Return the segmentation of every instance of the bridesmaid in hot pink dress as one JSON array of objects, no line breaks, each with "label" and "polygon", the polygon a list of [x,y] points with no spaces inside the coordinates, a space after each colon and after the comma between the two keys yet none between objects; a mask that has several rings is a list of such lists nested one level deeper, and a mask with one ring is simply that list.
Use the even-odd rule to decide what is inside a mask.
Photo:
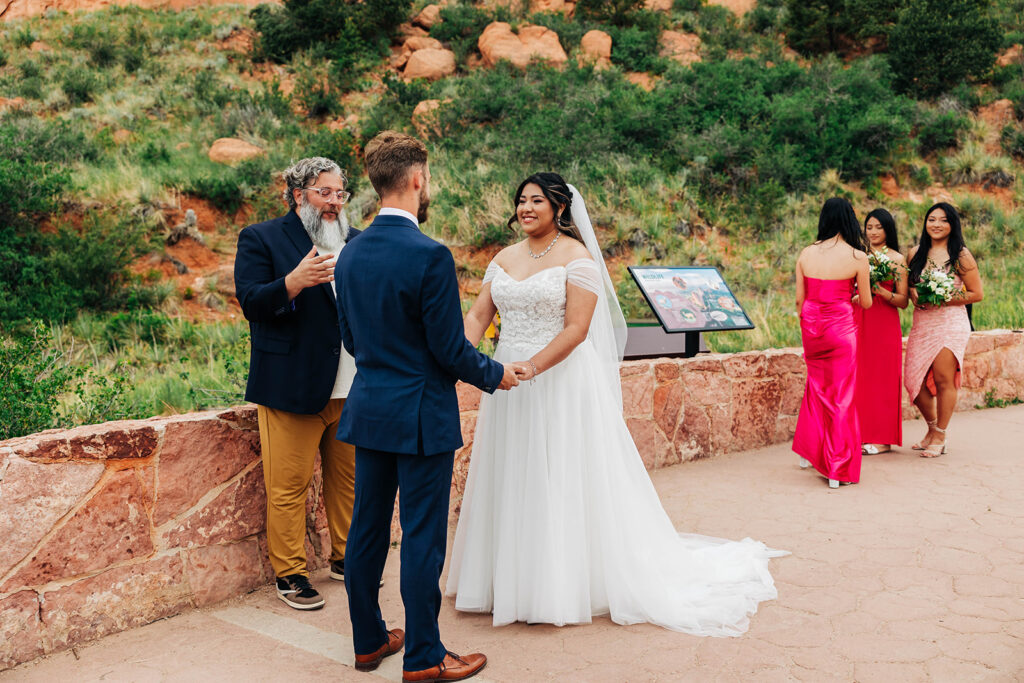
[{"label": "bridesmaid in hot pink dress", "polygon": [[906,263],[900,252],[895,221],[888,211],[878,208],[869,213],[865,221],[865,235],[870,252],[883,253],[896,264],[895,278],[872,285],[873,305],[862,312],[859,325],[856,395],[856,405],[863,444],[862,453],[868,455],[891,451],[891,445],[902,446],[902,334],[898,310],[906,307],[909,302]]},{"label": "bridesmaid in hot pink dress", "polygon": [[[915,306],[913,321],[907,344],[904,381],[905,387],[926,420],[928,431],[923,439],[911,448],[921,451],[921,457],[936,457],[946,453],[946,430],[956,405],[965,351],[972,328],[964,305],[981,301],[983,297],[982,283],[977,262],[965,246],[959,217],[954,207],[946,203],[937,203],[927,211],[919,245],[911,250],[909,261],[910,296]],[[914,286],[925,269],[953,273],[960,294],[939,306],[919,304]]]},{"label": "bridesmaid in hot pink dress", "polygon": [[852,295],[857,292],[859,306],[866,309],[872,306],[868,264],[857,220],[850,203],[840,197],[826,200],[819,218],[817,240],[802,251],[796,265],[796,288],[807,374],[806,384],[792,449],[801,456],[800,467],[812,466],[829,481],[829,488],[859,481],[861,458],[860,430],[854,403],[857,365],[857,327],[853,311]]}]

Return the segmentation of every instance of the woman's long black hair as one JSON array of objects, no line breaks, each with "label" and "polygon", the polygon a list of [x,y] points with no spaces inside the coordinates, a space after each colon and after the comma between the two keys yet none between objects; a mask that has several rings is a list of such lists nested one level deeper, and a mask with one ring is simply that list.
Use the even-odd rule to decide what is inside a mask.
[{"label": "woman's long black hair", "polygon": [[909,276],[909,281],[912,285],[919,281],[921,274],[927,265],[929,252],[932,245],[932,241],[927,229],[927,219],[937,209],[943,210],[950,225],[950,232],[947,242],[948,259],[944,265],[948,265],[955,271],[959,269],[959,259],[961,251],[965,248],[960,218],[955,208],[946,202],[939,202],[930,207],[926,213],[917,251],[908,264]]},{"label": "woman's long black hair", "polygon": [[556,217],[555,221],[557,230],[583,243],[582,237],[572,220],[571,213],[572,196],[567,183],[559,174],[551,172],[539,172],[531,175],[520,184],[513,195],[513,213],[506,224],[511,230],[518,219],[516,209],[525,186],[532,183],[538,185],[554,209]]},{"label": "woman's long black hair", "polygon": [[823,241],[838,235],[850,246],[861,251],[866,251],[861,230],[852,206],[846,199],[838,197],[832,197],[825,202],[820,213],[816,241]]},{"label": "woman's long black hair", "polygon": [[865,234],[865,244],[870,247],[870,242],[866,236],[866,231],[868,220],[874,218],[880,222],[885,234],[885,243],[887,248],[892,251],[899,252],[899,243],[895,220],[891,214],[884,208],[876,208],[867,215],[864,222]]}]

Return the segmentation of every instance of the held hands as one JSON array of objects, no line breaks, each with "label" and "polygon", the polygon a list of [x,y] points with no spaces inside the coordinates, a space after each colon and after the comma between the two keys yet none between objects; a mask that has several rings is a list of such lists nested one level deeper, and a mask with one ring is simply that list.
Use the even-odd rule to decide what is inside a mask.
[{"label": "held hands", "polygon": [[504,365],[504,375],[501,383],[498,388],[506,390],[518,385],[520,381],[534,378],[533,369],[528,362],[512,362]]},{"label": "held hands", "polygon": [[315,246],[284,279],[290,300],[304,289],[317,285],[331,282],[334,278],[335,257],[328,255],[317,255],[317,250]]}]

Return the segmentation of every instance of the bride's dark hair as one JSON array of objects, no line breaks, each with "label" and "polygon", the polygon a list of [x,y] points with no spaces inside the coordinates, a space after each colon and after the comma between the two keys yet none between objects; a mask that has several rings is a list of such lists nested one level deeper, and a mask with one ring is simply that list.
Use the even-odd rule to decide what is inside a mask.
[{"label": "bride's dark hair", "polygon": [[520,184],[513,195],[513,213],[506,224],[511,230],[518,219],[516,210],[525,186],[532,183],[538,185],[544,195],[554,208],[556,217],[555,222],[558,230],[582,243],[583,239],[571,217],[571,208],[572,196],[567,184],[559,174],[551,172],[539,172],[531,175]]}]

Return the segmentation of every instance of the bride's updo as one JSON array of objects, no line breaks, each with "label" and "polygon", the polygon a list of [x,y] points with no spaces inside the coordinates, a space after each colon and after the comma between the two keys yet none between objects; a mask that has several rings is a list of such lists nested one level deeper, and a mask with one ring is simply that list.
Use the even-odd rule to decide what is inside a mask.
[{"label": "bride's updo", "polygon": [[525,179],[518,187],[513,196],[513,213],[506,224],[511,230],[518,221],[517,210],[521,196],[526,185],[535,184],[539,186],[543,194],[555,209],[556,217],[556,226],[558,230],[582,243],[583,241],[578,229],[572,221],[571,212],[572,195],[565,180],[558,173],[548,172],[540,172],[532,175]]}]

